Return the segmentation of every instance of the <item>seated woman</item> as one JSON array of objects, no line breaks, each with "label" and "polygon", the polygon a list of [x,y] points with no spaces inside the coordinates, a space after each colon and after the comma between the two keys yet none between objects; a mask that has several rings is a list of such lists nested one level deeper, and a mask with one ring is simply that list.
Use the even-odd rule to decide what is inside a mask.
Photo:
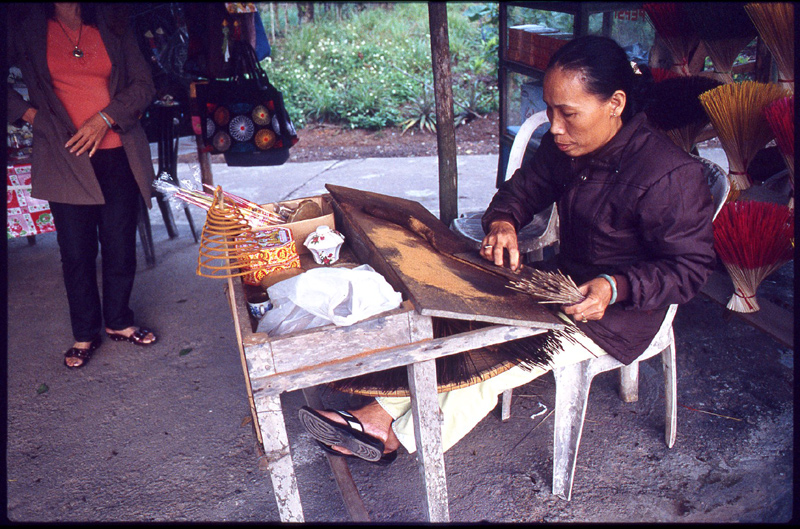
[{"label": "seated woman", "polygon": [[[481,383],[438,394],[443,418],[442,448],[447,451],[497,405],[497,396],[505,390],[522,385],[554,368],[608,353],[628,365],[641,355],[657,332],[670,304],[686,303],[698,293],[712,271],[715,258],[712,226],[713,202],[701,165],[649,124],[636,99],[641,76],[635,74],[623,49],[611,39],[589,35],[569,42],[553,55],[545,72],[543,97],[551,125],[534,156],[500,187],[482,219],[485,235],[480,255],[501,266],[506,252],[515,271],[521,265],[516,232],[532,220],[533,215],[556,202],[560,216],[560,249],[555,265],[577,282],[586,300],[574,305],[561,307],[560,315],[573,328],[572,339],[563,339],[549,366],[528,368],[517,366]],[[363,408],[346,412],[301,409],[300,420],[324,449],[384,464],[392,461],[401,443],[410,453],[416,450],[409,397],[380,397]]]}]

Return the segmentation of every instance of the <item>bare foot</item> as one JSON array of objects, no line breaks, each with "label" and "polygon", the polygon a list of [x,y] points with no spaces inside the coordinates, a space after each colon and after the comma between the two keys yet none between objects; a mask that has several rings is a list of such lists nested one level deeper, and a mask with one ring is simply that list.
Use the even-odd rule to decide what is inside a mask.
[{"label": "bare foot", "polygon": [[[384,444],[384,453],[389,453],[399,448],[400,443],[391,427],[393,419],[376,401],[372,402],[357,410],[346,410],[360,421],[364,428],[364,433],[381,440]],[[343,418],[334,412],[322,410],[316,410],[322,415],[340,424],[346,424]],[[351,454],[350,450],[334,445],[334,449],[345,454]]]}]

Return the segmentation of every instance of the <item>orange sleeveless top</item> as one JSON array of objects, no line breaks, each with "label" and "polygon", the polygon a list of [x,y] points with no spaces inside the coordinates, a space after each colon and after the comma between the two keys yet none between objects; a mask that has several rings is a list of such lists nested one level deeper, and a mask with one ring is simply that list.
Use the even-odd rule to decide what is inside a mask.
[{"label": "orange sleeveless top", "polygon": [[[108,87],[112,65],[98,29],[94,27],[83,25],[80,34],[60,25],[57,21],[50,19],[48,23],[47,40],[47,63],[53,82],[55,93],[64,106],[75,127],[79,128],[88,119],[108,105],[112,99]],[[108,149],[122,146],[121,139],[117,133],[109,129],[99,144],[98,149]],[[76,42],[85,55],[77,59],[73,54]]]}]

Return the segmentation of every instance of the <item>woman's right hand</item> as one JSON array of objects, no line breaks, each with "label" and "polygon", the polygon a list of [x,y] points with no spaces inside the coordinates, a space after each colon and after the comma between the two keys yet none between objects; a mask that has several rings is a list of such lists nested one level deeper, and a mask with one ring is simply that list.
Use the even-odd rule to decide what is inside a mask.
[{"label": "woman's right hand", "polygon": [[499,266],[504,266],[504,250],[508,250],[509,256],[509,264],[511,271],[517,271],[520,267],[520,256],[518,246],[516,230],[513,224],[504,220],[496,220],[491,223],[489,232],[484,238],[481,244],[480,254],[481,256]]},{"label": "woman's right hand", "polygon": [[34,125],[33,124],[37,111],[38,110],[32,107],[29,107],[25,112],[22,117],[23,120],[32,125]]}]

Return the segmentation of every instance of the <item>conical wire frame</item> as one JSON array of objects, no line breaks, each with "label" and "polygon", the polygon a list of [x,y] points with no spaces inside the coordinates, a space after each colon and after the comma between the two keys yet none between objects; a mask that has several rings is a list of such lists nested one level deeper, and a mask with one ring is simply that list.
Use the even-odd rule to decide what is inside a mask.
[{"label": "conical wire frame", "polygon": [[218,186],[214,194],[214,199],[208,211],[201,237],[198,259],[197,276],[223,279],[250,274],[266,265],[259,266],[260,247],[255,240],[251,227],[235,203],[224,196],[221,186]]}]

